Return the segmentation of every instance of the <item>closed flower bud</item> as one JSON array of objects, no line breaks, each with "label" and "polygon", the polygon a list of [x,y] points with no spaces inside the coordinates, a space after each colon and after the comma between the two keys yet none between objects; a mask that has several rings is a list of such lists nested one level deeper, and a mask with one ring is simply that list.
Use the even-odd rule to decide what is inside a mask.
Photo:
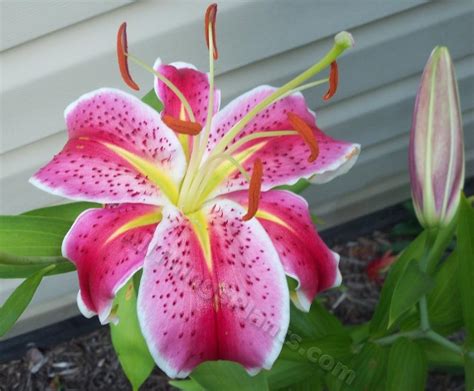
[{"label": "closed flower bud", "polygon": [[416,99],[410,138],[409,155],[409,160],[412,196],[418,220],[425,227],[446,226],[455,215],[459,202],[464,180],[464,156],[462,123],[458,91],[454,68],[448,49],[444,47],[436,47],[431,54],[423,73]]}]

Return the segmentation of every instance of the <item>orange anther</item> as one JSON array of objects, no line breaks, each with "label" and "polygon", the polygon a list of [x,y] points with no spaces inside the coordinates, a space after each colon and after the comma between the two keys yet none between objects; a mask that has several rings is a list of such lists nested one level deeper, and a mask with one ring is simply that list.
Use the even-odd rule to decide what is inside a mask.
[{"label": "orange anther", "polygon": [[194,136],[200,133],[203,127],[198,123],[189,121],[183,121],[166,114],[165,113],[162,117],[163,122],[170,128],[177,133],[190,135]]},{"label": "orange anther", "polygon": [[214,60],[218,60],[218,52],[216,42],[216,20],[217,8],[217,4],[213,4],[209,5],[206,11],[205,18],[205,35],[206,43],[209,50],[209,27],[211,27],[213,46],[212,51],[213,49],[213,56]]},{"label": "orange anther", "polygon": [[323,97],[324,100],[328,100],[333,96],[335,95],[338,85],[338,66],[335,60],[331,64],[330,69],[329,84],[329,88],[325,95]]},{"label": "orange anther", "polygon": [[121,24],[121,25],[118,31],[117,38],[117,54],[119,67],[121,75],[126,84],[131,88],[138,91],[139,87],[133,80],[129,72],[128,64],[127,51],[128,50],[127,43],[126,26],[125,22]]},{"label": "orange anther", "polygon": [[301,118],[293,113],[288,113],[288,117],[290,122],[294,128],[300,135],[308,146],[310,148],[311,154],[308,159],[309,162],[313,162],[318,157],[319,153],[319,146],[316,138],[312,128]]},{"label": "orange anther", "polygon": [[250,182],[248,197],[248,210],[246,214],[242,218],[243,221],[247,221],[254,217],[258,210],[259,203],[261,190],[261,186],[263,173],[263,166],[261,160],[257,158],[254,163],[254,165]]}]

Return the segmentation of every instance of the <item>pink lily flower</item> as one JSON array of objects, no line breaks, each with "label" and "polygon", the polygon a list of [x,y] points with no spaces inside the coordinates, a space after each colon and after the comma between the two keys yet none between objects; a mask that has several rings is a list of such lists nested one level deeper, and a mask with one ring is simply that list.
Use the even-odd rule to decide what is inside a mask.
[{"label": "pink lily flower", "polygon": [[[309,86],[301,84],[318,71],[330,65],[352,42],[348,32],[336,36],[335,45],[325,58],[308,72],[279,89],[268,86],[258,87],[237,98],[220,110],[220,92],[214,87],[213,62],[217,56],[215,45],[215,9],[210,6],[206,20],[206,34],[210,57],[210,73],[206,74],[185,63],[163,64],[158,60],[154,68],[156,93],[165,106],[161,114],[133,96],[115,89],[100,89],[82,96],[65,110],[69,139],[62,151],[32,177],[31,183],[46,191],[72,199],[93,201],[105,204],[104,208],[86,210],[80,215],[64,239],[63,254],[77,266],[80,289],[77,299],[80,310],[86,316],[98,315],[102,324],[115,320],[112,305],[116,293],[138,270],[143,269],[139,292],[137,311],[142,331],[156,364],[171,377],[186,377],[200,362],[219,359],[237,361],[253,375],[263,368],[270,368],[280,352],[288,326],[290,297],[299,309],[308,311],[316,293],[340,284],[339,257],[325,245],[313,226],[306,201],[293,193],[272,188],[306,178],[321,184],[347,171],[354,163],[359,153],[359,145],[333,139],[317,128],[314,114],[308,108],[299,90]],[[140,62],[127,53],[124,25],[119,34],[119,57],[122,73],[129,84],[137,88],[128,73],[127,58]],[[286,275],[299,282],[295,291],[289,292]],[[332,80],[329,96],[336,91]]]}]

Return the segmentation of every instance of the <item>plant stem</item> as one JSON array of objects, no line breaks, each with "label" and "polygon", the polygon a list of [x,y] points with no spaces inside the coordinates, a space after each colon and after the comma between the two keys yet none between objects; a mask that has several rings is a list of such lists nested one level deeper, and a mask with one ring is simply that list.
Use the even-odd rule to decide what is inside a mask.
[{"label": "plant stem", "polygon": [[426,338],[430,339],[435,342],[453,351],[462,355],[463,351],[462,347],[442,336],[432,330],[429,330],[426,334]]},{"label": "plant stem", "polygon": [[[424,248],[424,252],[419,262],[419,266],[422,272],[426,273],[430,258],[431,248],[436,240],[437,230],[427,229],[427,235]],[[421,330],[424,332],[429,332],[430,328],[428,309],[426,295],[424,295],[420,298],[419,305],[420,320]]]},{"label": "plant stem", "polygon": [[375,342],[381,345],[388,345],[394,342],[398,339],[403,337],[416,339],[414,338],[420,338],[424,336],[424,333],[420,330],[413,330],[415,331],[402,332],[378,339],[373,342]]},{"label": "plant stem", "polygon": [[423,295],[420,300],[419,303],[420,322],[421,330],[424,332],[426,332],[430,330],[430,329],[427,300],[425,295]]}]

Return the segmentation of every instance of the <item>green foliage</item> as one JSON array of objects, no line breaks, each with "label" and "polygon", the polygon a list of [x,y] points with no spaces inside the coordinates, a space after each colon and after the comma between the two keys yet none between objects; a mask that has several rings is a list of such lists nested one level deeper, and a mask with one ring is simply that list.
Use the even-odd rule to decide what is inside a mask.
[{"label": "green foliage", "polygon": [[321,378],[323,377],[323,372],[315,370],[315,367],[309,362],[303,363],[279,358],[274,364],[271,370],[266,373],[267,380],[270,390],[286,390],[291,386],[298,383],[308,381],[308,379],[316,377]]},{"label": "green foliage", "polygon": [[465,348],[465,358],[466,389],[474,389],[474,297],[474,290],[472,286],[474,279],[474,209],[463,194],[460,205],[457,232],[457,256],[458,266],[457,281],[459,285],[460,299],[465,328],[467,333]]},{"label": "green foliage", "polygon": [[150,106],[160,113],[163,108],[163,105],[156,95],[155,91],[156,90],[152,89],[142,98],[142,101]]},{"label": "green foliage", "polygon": [[464,366],[465,376],[466,390],[473,390],[474,388],[474,344],[469,342],[466,346],[466,352],[467,352],[464,356]]},{"label": "green foliage", "polygon": [[57,218],[32,216],[0,216],[0,250],[8,254],[23,256],[61,256],[61,246],[63,238],[70,228],[71,223]]},{"label": "green foliage", "polygon": [[85,202],[76,202],[32,210],[17,216],[0,216],[0,278],[25,278],[39,271],[48,265],[56,265],[48,271],[47,275],[59,274],[74,271],[75,267],[72,263],[62,257],[61,245],[64,237],[79,214],[90,208],[100,207],[100,204]]},{"label": "green foliage", "polygon": [[474,291],[473,287],[474,277],[474,210],[467,199],[463,196],[460,203],[457,236],[458,278],[460,297],[465,325],[470,338],[474,341]]},{"label": "green foliage", "polygon": [[48,265],[56,265],[46,275],[52,275],[70,272],[76,270],[74,264],[67,260],[61,257],[32,257],[14,256],[1,252],[0,253],[0,278],[26,278],[35,273],[41,270]]},{"label": "green foliage", "polygon": [[422,255],[426,238],[426,233],[422,232],[402,253],[390,270],[381,292],[381,295],[374,314],[370,323],[370,334],[374,337],[381,337],[387,333],[389,326],[389,315],[394,291],[401,277],[404,273],[409,263],[415,259],[419,259]]},{"label": "green foliage", "polygon": [[427,375],[427,360],[424,352],[416,343],[406,338],[399,339],[391,346],[388,359],[386,386],[386,391],[399,391],[397,390],[412,391],[423,390]]},{"label": "green foliage", "polygon": [[429,367],[450,372],[460,373],[462,368],[464,364],[462,355],[455,352],[433,341],[426,339],[417,339],[417,345],[423,350],[428,362]]},{"label": "green foliage", "polygon": [[137,315],[137,293],[132,279],[118,293],[114,302],[119,323],[110,325],[111,335],[113,345],[121,365],[134,390],[138,390],[139,388],[148,377],[153,369],[155,364],[153,358],[149,352],[147,345],[141,333]]},{"label": "green foliage", "polygon": [[366,343],[362,348],[360,352],[355,355],[351,361],[349,367],[352,368],[356,375],[354,381],[349,384],[340,382],[340,390],[361,391],[369,390],[372,391],[385,391],[386,370],[388,358],[388,348],[372,343]]},{"label": "green foliage", "polygon": [[295,193],[298,194],[302,193],[304,190],[310,186],[310,182],[304,178],[299,180],[294,184],[292,185],[284,185],[276,187],[276,189],[285,190],[287,190]]},{"label": "green foliage", "polygon": [[34,294],[38,287],[44,275],[50,271],[56,266],[50,265],[33,274],[22,282],[9,297],[5,302],[0,309],[0,337],[4,335],[15,323],[24,311],[32,299]]},{"label": "green foliage", "polygon": [[36,209],[26,212],[21,215],[26,216],[31,216],[48,217],[65,220],[72,222],[83,212],[88,209],[95,208],[99,208],[102,206],[100,204],[89,202],[73,202],[59,205]]},{"label": "green foliage", "polygon": [[459,289],[457,277],[458,261],[457,251],[455,251],[445,260],[438,271],[435,276],[434,290],[427,296],[428,302],[428,310],[431,324],[433,329],[441,334],[448,335],[460,329],[463,324],[461,303],[459,299]]},{"label": "green foliage", "polygon": [[303,338],[318,339],[328,335],[348,335],[348,331],[344,327],[340,321],[332,314],[318,301],[313,301],[309,313],[304,313],[296,308],[292,303],[290,307],[290,317],[291,321],[290,326],[290,339],[292,334],[298,335]]},{"label": "green foliage", "polygon": [[201,364],[194,369],[191,375],[191,380],[187,381],[171,381],[170,384],[182,390],[197,391],[203,390],[210,391],[219,391],[223,390],[236,391],[244,390],[255,391],[264,391],[269,389],[264,371],[255,376],[250,376],[241,365],[228,361],[209,361]]},{"label": "green foliage", "polygon": [[420,270],[419,263],[415,260],[411,260],[406,266],[395,285],[389,311],[389,320],[388,325],[389,327],[395,323],[398,319],[418,302],[420,298],[431,290],[434,284],[430,276]]}]

